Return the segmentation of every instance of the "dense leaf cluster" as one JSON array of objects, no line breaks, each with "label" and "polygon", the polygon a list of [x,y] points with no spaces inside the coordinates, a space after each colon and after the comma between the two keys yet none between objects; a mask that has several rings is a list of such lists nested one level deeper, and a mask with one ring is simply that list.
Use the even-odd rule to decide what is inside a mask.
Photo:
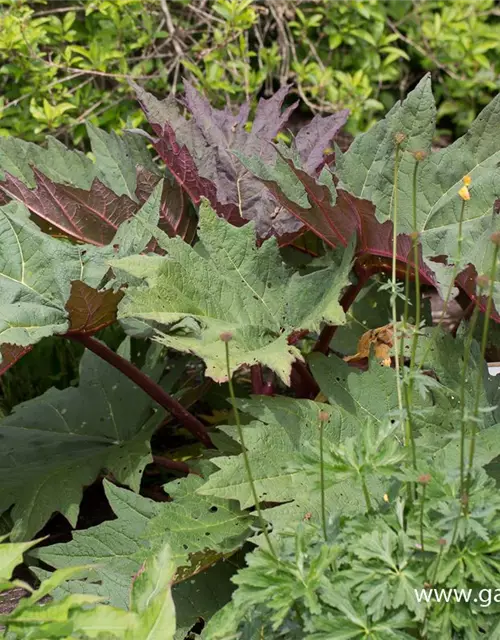
[{"label": "dense leaf cluster", "polygon": [[[13,375],[17,361],[51,341],[69,341],[85,347],[77,379],[63,389],[52,388],[18,405],[0,421],[1,526],[11,541],[2,546],[9,558],[3,580],[8,580],[24,551],[41,588],[3,621],[14,634],[29,630],[29,637],[106,637],[115,615],[117,637],[168,637],[173,634],[175,602],[178,638],[202,632],[206,638],[407,638],[477,638],[497,632],[500,612],[472,602],[429,604],[417,601],[414,588],[479,588],[497,582],[500,504],[494,482],[499,446],[498,382],[488,374],[484,361],[485,338],[480,347],[471,339],[482,310],[486,337],[490,318],[498,320],[498,223],[494,204],[499,197],[500,99],[494,99],[460,140],[446,150],[431,152],[436,112],[428,76],[388,116],[342,153],[330,143],[347,114],[316,118],[288,144],[275,141],[294,109],[282,107],[287,89],[260,103],[251,126],[248,107],[215,109],[188,85],[184,113],[171,96],[162,102],[138,87],[139,98],[154,134],[129,131],[121,137],[89,126],[93,158],[51,140],[46,148],[11,138],[0,139],[0,330],[1,372]],[[360,333],[350,309],[356,298],[366,308],[375,301],[384,330],[368,335],[385,339],[381,367],[376,348],[347,363],[329,348],[337,327],[342,325],[347,343],[355,344]],[[422,285],[435,288],[447,301],[455,286],[468,301],[470,319],[455,336],[421,322]],[[28,550],[40,530],[53,535],[54,512],[63,516],[73,539]],[[84,503],[90,487],[99,488],[106,513],[90,519]],[[32,604],[50,591],[54,600],[38,609],[54,626],[46,629],[31,614]],[[136,594],[150,562],[158,588]],[[156,617],[164,616],[162,636],[148,635]],[[238,552],[249,541],[258,547],[243,560]],[[152,161],[148,144],[156,149],[164,165]],[[102,329],[113,327],[118,348]]]},{"label": "dense leaf cluster", "polygon": [[1,0],[0,5],[0,93],[0,135],[17,135],[31,141],[40,141],[48,133],[82,146],[86,144],[84,119],[89,118],[96,125],[111,130],[130,123],[138,127],[144,120],[127,83],[128,77],[145,84],[150,91],[181,93],[181,76],[187,73],[200,91],[220,107],[228,97],[238,102],[260,93],[271,94],[273,87],[291,81],[311,113],[330,113],[347,107],[351,113],[349,129],[352,134],[367,130],[415,80],[432,70],[436,82],[441,132],[452,137],[462,133],[498,90],[498,13],[494,0],[435,0],[431,2],[360,0],[349,2],[311,2],[288,0],[276,8],[273,0],[216,0],[206,3],[177,0],[165,3],[154,0],[77,0],[68,4],[38,0]]}]

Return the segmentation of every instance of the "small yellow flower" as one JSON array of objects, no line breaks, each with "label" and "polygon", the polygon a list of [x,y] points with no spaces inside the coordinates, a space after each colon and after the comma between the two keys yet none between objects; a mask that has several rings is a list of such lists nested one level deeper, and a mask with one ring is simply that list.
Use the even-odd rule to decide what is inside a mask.
[{"label": "small yellow flower", "polygon": [[384,494],[383,498],[385,502],[389,502],[389,498],[387,493],[385,494]]},{"label": "small yellow flower", "polygon": [[466,201],[470,200],[470,193],[466,184],[458,191],[458,193],[463,200]]},{"label": "small yellow flower", "polygon": [[472,180],[470,175],[465,175],[462,180],[465,186],[470,186]]}]

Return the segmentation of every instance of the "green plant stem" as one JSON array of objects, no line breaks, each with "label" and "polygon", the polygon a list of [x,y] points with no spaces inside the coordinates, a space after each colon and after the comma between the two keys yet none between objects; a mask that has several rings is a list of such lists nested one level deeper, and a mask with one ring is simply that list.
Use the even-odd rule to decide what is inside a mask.
[{"label": "green plant stem", "polygon": [[[462,200],[458,226],[457,251],[457,256],[454,262],[451,279],[444,302],[442,312],[435,330],[435,335],[436,335],[444,319],[455,282],[458,271],[460,259],[461,259],[463,238],[462,232],[466,201]],[[424,365],[429,351],[431,347],[432,341],[429,340],[417,370],[420,370]]]},{"label": "green plant stem", "polygon": [[494,245],[492,264],[490,274],[489,288],[487,302],[484,317],[483,328],[480,352],[480,360],[478,364],[475,399],[473,417],[472,433],[470,445],[468,470],[466,488],[468,493],[470,486],[475,450],[477,431],[477,421],[479,413],[479,406],[481,391],[484,387],[483,380],[483,372],[482,365],[484,361],[488,335],[489,320],[492,308],[494,287],[496,277],[499,246],[496,242]]},{"label": "green plant stem", "polygon": [[325,542],[328,540],[327,529],[326,507],[325,494],[325,485],[324,462],[324,424],[322,420],[320,420],[320,434],[319,438],[320,454],[320,480],[321,502],[321,507],[322,525]]},{"label": "green plant stem", "polygon": [[208,448],[214,448],[209,435],[204,425],[172,396],[166,392],[163,388],[133,364],[115,352],[103,343],[88,335],[82,334],[66,334],[67,338],[82,344],[88,349],[120,371],[146,392],[150,397],[167,410],[194,436]]},{"label": "green plant stem", "polygon": [[[409,384],[404,384],[404,393],[406,408],[405,431],[405,436],[406,444],[410,446],[412,461],[412,466],[417,469],[416,445],[413,431],[413,427],[411,413],[411,389]],[[410,493],[413,494],[413,489]]]},{"label": "green plant stem", "polygon": [[369,493],[366,483],[366,481],[362,473],[359,473],[360,476],[361,486],[365,501],[368,513],[372,513],[373,510]]},{"label": "green plant stem", "polygon": [[235,420],[241,445],[245,468],[252,493],[260,524],[271,554],[277,561],[278,558],[267,530],[267,524],[263,518],[258,495],[256,490],[250,463],[244,441],[244,436],[237,406],[231,372],[230,361],[229,341],[224,341],[226,356],[226,363],[228,378],[229,391]]},{"label": "green plant stem", "polygon": [[[442,555],[444,546],[440,540],[440,546],[437,559],[436,564],[430,584],[433,588],[436,582],[438,571]],[[428,617],[430,609],[430,604],[427,604],[423,621],[422,622],[422,627],[425,627]]]},{"label": "green plant stem", "polygon": [[443,551],[445,545],[444,544],[440,544],[440,548],[438,553],[438,557],[436,563],[431,582],[432,586],[434,586],[436,582],[439,567]]},{"label": "green plant stem", "polygon": [[[392,310],[393,338],[395,358],[395,365],[398,405],[400,416],[403,416],[403,400],[400,375],[400,368],[398,342],[397,320],[396,299],[395,291],[396,283],[397,249],[397,225],[398,203],[398,176],[400,160],[400,145],[396,144],[396,150],[394,167],[393,204],[393,236],[392,259],[392,275],[391,275],[393,290],[391,302]],[[407,446],[410,443],[406,442]]]},{"label": "green plant stem", "polygon": [[462,370],[460,392],[460,497],[461,499],[465,492],[465,438],[466,432],[465,409],[465,401],[466,379],[471,349],[475,328],[479,314],[479,306],[475,305],[471,319],[466,339],[464,341],[463,365]]},{"label": "green plant stem", "polygon": [[[405,385],[406,421],[406,438],[409,442],[411,447],[412,461],[413,467],[417,470],[417,463],[416,448],[411,411],[413,396],[413,378],[412,376],[415,366],[421,318],[421,301],[419,263],[419,254],[417,228],[417,180],[419,161],[415,160],[412,184],[412,200],[413,230],[412,243],[414,263],[415,281],[415,318],[411,349],[409,377],[408,381]],[[405,287],[405,314],[408,314],[409,284],[409,259],[407,265]],[[403,346],[407,335],[403,335],[401,352],[404,352]],[[404,329],[406,329],[407,321],[407,316],[405,316],[404,323]]]},{"label": "green plant stem", "polygon": [[426,484],[422,484],[422,488],[420,508],[420,520],[419,524],[420,534],[420,540],[421,550],[425,552],[424,545],[424,528],[423,524],[424,514],[425,499],[426,489]]},{"label": "green plant stem", "polygon": [[[414,321],[415,330],[412,337],[412,341],[410,367],[410,374],[413,370],[415,365],[421,318],[421,296],[420,283],[419,260],[419,247],[417,234],[418,232],[417,209],[417,179],[419,163],[416,160],[413,175],[412,198],[413,226],[413,235],[412,239],[415,277],[415,323]],[[413,389],[412,379],[410,375],[410,383],[411,387],[410,398],[411,400],[411,393]]]}]

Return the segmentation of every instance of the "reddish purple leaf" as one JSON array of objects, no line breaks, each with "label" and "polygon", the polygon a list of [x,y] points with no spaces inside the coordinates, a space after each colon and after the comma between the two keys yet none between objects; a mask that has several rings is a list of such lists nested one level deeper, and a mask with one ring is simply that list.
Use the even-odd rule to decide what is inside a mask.
[{"label": "reddish purple leaf", "polygon": [[[196,233],[197,221],[195,216],[191,215],[189,211],[190,203],[183,190],[177,182],[171,177],[166,177],[164,180],[160,210],[159,228],[172,237],[178,236],[187,242],[191,243]],[[137,182],[136,195],[138,198],[141,206],[146,202],[158,182],[159,177],[140,166],[137,171]]]},{"label": "reddish purple leaf", "polygon": [[126,196],[118,196],[96,178],[93,182],[90,190],[81,189],[67,185],[55,183],[35,168],[33,169],[37,185],[35,189],[30,189],[20,180],[7,173],[1,186],[8,195],[22,202],[33,212],[67,235],[80,241],[99,246],[110,243],[120,224],[133,215],[139,207]]},{"label": "reddish purple leaf", "polygon": [[[263,99],[259,101],[251,130],[246,126],[250,107],[244,104],[236,114],[227,107],[222,110],[215,109],[187,83],[184,105],[192,116],[188,120],[183,118],[172,96],[161,102],[140,88],[136,88],[139,99],[157,137],[154,144],[167,166],[195,203],[205,196],[220,216],[239,226],[247,220],[254,220],[259,238],[275,235],[284,241],[290,241],[303,231],[303,225],[286,209],[280,206],[271,193],[262,187],[262,183],[242,165],[235,154],[256,155],[272,163],[276,156],[276,151],[272,141],[286,123],[296,103],[282,110],[283,102],[290,88],[284,87],[268,100]],[[313,171],[324,162],[323,152],[347,117],[347,111],[327,118],[316,117],[297,138],[296,149]]]},{"label": "reddish purple leaf", "polygon": [[[392,222],[388,221],[381,223],[376,220],[374,205],[368,201],[356,198],[342,190],[338,190],[335,206],[331,201],[331,193],[328,187],[319,183],[311,176],[294,166],[293,161],[287,160],[288,165],[305,188],[310,204],[310,208],[304,208],[293,201],[289,200],[275,181],[263,181],[279,203],[299,219],[311,230],[332,247],[347,245],[353,234],[357,235],[356,257],[359,263],[370,272],[390,272],[392,267],[393,241]],[[396,252],[398,265],[398,274],[404,278],[407,262],[413,268],[414,264],[411,238],[402,234],[398,235]],[[432,285],[437,284],[432,270],[420,259],[419,264],[419,271],[422,282]]]},{"label": "reddish purple leaf", "polygon": [[295,140],[295,144],[300,156],[304,170],[310,173],[316,171],[318,167],[322,166],[325,160],[324,152],[330,142],[336,135],[346,122],[349,114],[349,110],[343,110],[335,114],[323,118],[317,113],[309,124],[301,128],[297,134]]},{"label": "reddish purple leaf", "polygon": [[103,291],[98,291],[81,281],[73,281],[71,284],[71,291],[70,296],[65,306],[69,316],[70,327],[68,333],[81,333],[92,334],[105,327],[111,324],[116,320],[117,307],[124,294],[121,290],[116,292],[111,289]]},{"label": "reddish purple leaf", "polygon": [[[120,225],[135,214],[145,202],[160,179],[160,177],[139,166],[137,177],[137,203],[125,195],[118,196],[98,179],[94,179],[89,190],[77,188],[69,185],[53,182],[37,169],[33,168],[36,184],[35,188],[31,189],[18,179],[8,174],[0,184],[5,193],[23,203],[34,213],[50,225],[71,238],[94,245],[102,246],[110,243]],[[163,191],[159,227],[171,236],[179,235],[189,241],[193,238],[197,221],[188,213],[188,206],[181,189],[176,183],[166,180]]]},{"label": "reddish purple leaf", "polygon": [[32,349],[31,345],[24,347],[3,343],[5,344],[0,345],[0,351],[2,358],[0,362],[0,376],[2,375],[12,366]]},{"label": "reddish purple leaf", "polygon": [[[476,283],[476,279],[478,275],[475,267],[471,263],[456,277],[456,283],[468,296],[474,304],[478,305],[481,311],[485,312],[487,307],[488,297],[485,295],[479,297]],[[496,309],[494,303],[493,304],[490,318],[497,322],[500,322],[500,315]]]}]

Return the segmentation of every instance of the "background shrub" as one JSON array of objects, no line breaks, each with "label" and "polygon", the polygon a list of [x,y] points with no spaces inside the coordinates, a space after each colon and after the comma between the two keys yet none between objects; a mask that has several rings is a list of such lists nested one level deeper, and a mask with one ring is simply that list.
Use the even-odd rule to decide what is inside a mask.
[{"label": "background shrub", "polygon": [[346,107],[352,111],[348,129],[354,134],[370,127],[429,70],[433,72],[438,103],[440,132],[454,137],[465,130],[479,111],[498,90],[500,66],[498,28],[500,12],[493,0],[425,0],[349,0],[345,1],[257,0],[0,0],[0,135],[14,134],[29,140],[42,140],[49,131],[67,142],[82,144],[85,118],[107,130],[143,122],[126,80],[131,75],[149,90],[164,94],[181,90],[183,76],[188,78],[216,104],[223,105],[229,98],[237,102],[256,93],[267,95],[281,83],[292,83],[309,112],[331,112]]}]

